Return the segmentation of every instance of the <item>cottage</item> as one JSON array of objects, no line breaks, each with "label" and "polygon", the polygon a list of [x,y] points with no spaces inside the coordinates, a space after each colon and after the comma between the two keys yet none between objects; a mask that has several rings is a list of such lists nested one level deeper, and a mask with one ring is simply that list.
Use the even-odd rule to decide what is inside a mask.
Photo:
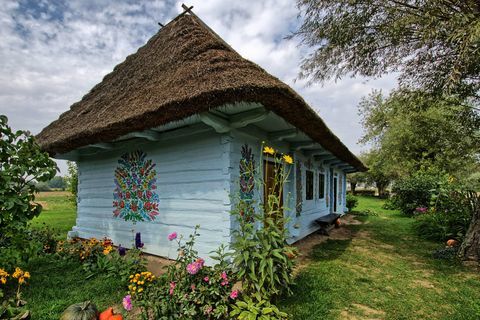
[{"label": "cottage", "polygon": [[134,54],[129,56],[78,102],[43,130],[37,137],[41,147],[56,158],[77,161],[79,174],[77,221],[69,235],[83,237],[108,237],[125,246],[132,246],[133,232],[141,232],[146,252],[170,258],[175,254],[166,238],[170,232],[189,234],[195,225],[200,224],[199,253],[205,255],[222,244],[230,241],[230,231],[234,223],[229,213],[234,204],[231,195],[244,191],[242,196],[262,198],[261,191],[250,192],[247,188],[239,188],[243,181],[241,161],[253,161],[260,172],[265,164],[260,162],[261,145],[264,140],[281,152],[291,154],[294,159],[293,170],[283,193],[291,208],[283,212],[290,217],[290,241],[295,242],[318,229],[315,220],[330,213],[345,213],[346,173],[365,170],[364,166],[328,128],[322,120],[296,92],[255,64],[243,58],[191,12],[185,12],[165,26]]}]

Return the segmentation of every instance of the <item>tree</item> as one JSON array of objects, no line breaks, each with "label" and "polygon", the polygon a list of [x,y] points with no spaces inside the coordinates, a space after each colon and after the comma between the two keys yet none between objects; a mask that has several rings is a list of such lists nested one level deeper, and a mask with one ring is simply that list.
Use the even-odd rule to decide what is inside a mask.
[{"label": "tree", "polygon": [[365,173],[361,172],[356,172],[347,175],[347,182],[350,183],[351,190],[353,195],[357,194],[356,193],[356,188],[357,184],[366,182],[366,177]]},{"label": "tree", "polygon": [[58,189],[65,190],[66,186],[66,183],[64,178],[60,176],[55,176],[54,178],[49,181],[48,182],[48,186],[53,189]]},{"label": "tree", "polygon": [[386,162],[384,155],[379,149],[373,149],[368,152],[361,155],[360,158],[367,166],[369,169],[365,174],[366,178],[366,182],[375,185],[378,191],[379,197],[386,197],[386,189],[393,179],[392,173],[387,169]]},{"label": "tree", "polygon": [[475,0],[453,1],[449,0],[296,0],[303,19],[301,26],[292,36],[300,38],[302,44],[315,49],[302,63],[300,76],[323,82],[331,78],[337,79],[348,74],[352,76],[378,77],[391,72],[400,72],[400,83],[435,93],[442,93],[446,91],[468,97],[476,97],[480,88],[480,51],[477,46],[480,41],[480,2]]},{"label": "tree", "polygon": [[8,125],[8,120],[6,116],[0,114],[0,242],[17,233],[19,228],[25,226],[28,221],[40,214],[42,208],[40,204],[34,202],[35,198],[35,188],[34,181],[47,181],[54,177],[57,170],[55,162],[49,158],[48,154],[42,151],[35,141],[33,136],[27,131],[20,131],[13,132]]},{"label": "tree", "polygon": [[68,173],[66,177],[65,178],[66,181],[68,186],[68,190],[71,192],[74,197],[74,200],[76,204],[76,200],[78,191],[78,170],[76,165],[75,162],[69,161],[67,161]]},{"label": "tree", "polygon": [[462,101],[453,97],[438,98],[419,91],[396,90],[386,97],[377,91],[362,99],[359,105],[359,113],[362,117],[362,124],[365,131],[360,142],[373,144],[383,155],[385,169],[395,177],[407,176],[421,169],[435,169],[462,178],[469,176],[478,166],[478,157],[480,149],[480,115],[471,108],[465,108]]}]

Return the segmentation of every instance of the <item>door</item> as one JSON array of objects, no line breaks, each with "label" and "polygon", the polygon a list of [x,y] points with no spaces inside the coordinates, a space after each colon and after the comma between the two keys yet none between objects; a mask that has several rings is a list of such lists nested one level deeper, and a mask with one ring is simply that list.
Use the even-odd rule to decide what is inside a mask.
[{"label": "door", "polygon": [[338,185],[338,178],[336,177],[334,177],[333,182],[333,212],[337,212],[337,203]]},{"label": "door", "polygon": [[[283,206],[283,196],[282,192],[283,187],[280,181],[275,181],[275,171],[280,169],[281,164],[277,164],[271,161],[264,160],[264,171],[264,207],[266,210],[266,212],[270,212],[281,217],[283,214],[282,210]],[[276,196],[279,201],[271,204],[273,208],[269,208],[268,203],[268,197],[272,194]]]}]

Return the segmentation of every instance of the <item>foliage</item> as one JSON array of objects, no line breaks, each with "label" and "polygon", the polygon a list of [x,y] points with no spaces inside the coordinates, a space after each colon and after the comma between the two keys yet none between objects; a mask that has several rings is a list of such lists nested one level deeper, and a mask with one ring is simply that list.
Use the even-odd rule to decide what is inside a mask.
[{"label": "foliage", "polygon": [[458,177],[470,175],[478,165],[478,153],[480,149],[480,114],[464,106],[464,102],[454,97],[432,97],[425,93],[417,91],[397,90],[385,98],[380,91],[375,91],[360,102],[359,107],[359,113],[362,117],[362,122],[365,132],[361,142],[366,143],[372,143],[382,159],[383,170],[390,173],[394,178],[406,176],[421,169],[434,169],[447,172]]},{"label": "foliage", "polygon": [[[270,300],[283,293],[290,293],[290,287],[293,281],[292,270],[296,253],[294,248],[287,245],[286,241],[288,232],[285,227],[288,222],[283,213],[285,209],[281,200],[283,196],[281,192],[289,174],[287,165],[293,161],[284,163],[284,156],[278,155],[273,148],[265,147],[263,152],[272,156],[272,158],[281,160],[272,162],[274,175],[271,179],[271,189],[280,190],[279,194],[272,192],[268,194],[258,213],[255,203],[239,199],[237,207],[232,213],[237,221],[239,227],[232,232],[234,240],[231,246],[234,252],[233,263],[238,275],[242,280],[243,289],[246,295],[260,294],[263,299]],[[256,186],[261,186],[266,190],[266,181],[260,179]]]},{"label": "foliage", "polygon": [[432,256],[435,259],[441,260],[454,261],[457,259],[457,254],[459,249],[458,245],[453,247],[444,247],[437,249],[433,251]]},{"label": "foliage", "polygon": [[402,213],[408,216],[414,215],[416,208],[423,207],[429,207],[433,195],[438,188],[440,181],[442,180],[446,182],[447,177],[437,172],[428,170],[428,171],[423,170],[415,173],[411,176],[400,179],[395,182],[392,188],[393,195],[392,202]]},{"label": "foliage", "polygon": [[430,202],[430,208],[426,213],[418,215],[416,219],[415,228],[420,237],[427,239],[445,241],[451,238],[461,240],[464,238],[472,218],[473,213],[469,208],[470,199],[468,195],[468,191],[451,177],[448,181],[439,183],[436,189],[432,191]]},{"label": "foliage", "polygon": [[52,189],[58,189],[65,190],[66,186],[66,179],[63,177],[59,176],[55,176],[55,177],[48,181],[48,186]]},{"label": "foliage", "polygon": [[66,177],[65,178],[67,182],[68,190],[72,193],[74,200],[74,201],[76,205],[76,201],[78,192],[78,171],[77,166],[75,162],[69,161],[67,161],[67,167],[68,173]]},{"label": "foliage", "polygon": [[2,246],[2,242],[18,233],[20,229],[26,225],[29,220],[40,214],[42,208],[40,204],[34,202],[35,198],[35,190],[34,181],[47,181],[55,176],[56,168],[55,162],[49,158],[48,154],[42,151],[29,132],[20,130],[15,132],[8,126],[8,120],[6,116],[0,115],[0,247]]},{"label": "foliage", "polygon": [[354,194],[352,195],[356,195],[356,186],[360,183],[365,183],[367,182],[367,178],[365,173],[363,172],[354,172],[356,173],[351,173],[347,175],[347,182],[350,183],[351,191]]},{"label": "foliage", "polygon": [[245,296],[243,300],[240,300],[236,302],[230,315],[230,316],[240,320],[277,320],[288,319],[288,315],[285,313],[280,311],[276,306],[271,304],[270,301],[263,299],[260,294],[256,293],[252,298]]},{"label": "foliage", "polygon": [[18,267],[16,267],[10,273],[5,270],[0,268],[0,319],[28,319],[31,313],[25,308],[26,301],[22,300],[22,295],[21,290],[22,286],[26,285],[31,276],[29,272],[25,271]]},{"label": "foliage", "polygon": [[371,149],[369,152],[363,153],[360,157],[363,162],[368,166],[368,170],[365,174],[366,182],[370,184],[374,184],[378,190],[379,197],[386,197],[387,193],[386,188],[391,182],[394,176],[391,171],[389,171],[385,164],[386,162],[385,155],[378,149]]},{"label": "foliage", "polygon": [[47,182],[39,182],[35,183],[36,192],[46,192],[51,191],[51,189]]},{"label": "foliage", "polygon": [[237,278],[226,260],[225,247],[220,247],[213,257],[218,263],[212,267],[204,265],[204,261],[194,249],[195,240],[199,235],[197,231],[198,226],[184,243],[183,237],[177,238],[175,233],[169,236],[170,241],[177,240],[178,254],[174,264],[167,267],[167,273],[157,278],[148,273],[137,273],[130,276],[128,288],[133,304],[141,308],[142,312],[142,319],[149,319],[149,317],[157,319],[226,319],[230,310],[230,303],[235,300],[237,293],[232,288]]},{"label": "foliage", "polygon": [[410,1],[350,0],[329,1],[325,0],[297,0],[303,19],[302,25],[293,35],[299,37],[304,45],[315,49],[303,62],[301,76],[311,78],[311,80],[324,82],[332,77],[337,79],[348,74],[355,76],[377,77],[392,72],[400,72],[400,83],[432,92],[441,92],[448,91],[466,96],[476,96],[480,87],[480,71],[478,64],[480,53],[477,48],[480,37],[480,8],[477,1],[472,0],[460,1],[438,0]]},{"label": "foliage", "polygon": [[346,207],[348,208],[348,212],[352,212],[354,208],[358,205],[358,198],[351,194],[347,194],[346,199]]}]

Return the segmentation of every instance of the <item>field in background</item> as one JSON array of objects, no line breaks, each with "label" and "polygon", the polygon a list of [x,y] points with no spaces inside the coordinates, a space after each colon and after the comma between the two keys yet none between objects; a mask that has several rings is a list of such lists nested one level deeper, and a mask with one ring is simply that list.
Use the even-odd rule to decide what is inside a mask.
[{"label": "field in background", "polygon": [[67,191],[53,191],[49,192],[41,192],[36,194],[35,201],[42,205],[43,209],[40,215],[31,222],[32,226],[37,227],[41,227],[45,225],[56,230],[62,237],[65,237],[75,224],[76,216],[76,211],[73,200],[73,197],[71,193]]}]

